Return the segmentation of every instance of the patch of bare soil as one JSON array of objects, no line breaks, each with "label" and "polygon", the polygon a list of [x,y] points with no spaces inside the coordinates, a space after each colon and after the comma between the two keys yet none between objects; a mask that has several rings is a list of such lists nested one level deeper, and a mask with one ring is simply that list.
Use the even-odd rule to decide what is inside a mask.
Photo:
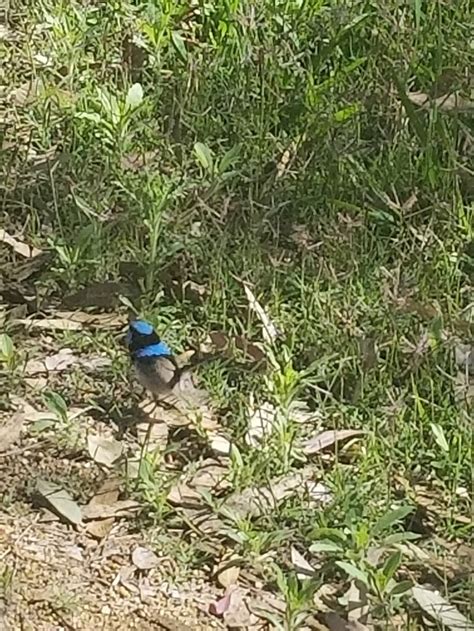
[{"label": "patch of bare soil", "polygon": [[219,628],[219,622],[203,613],[207,605],[204,597],[199,603],[201,594],[207,594],[212,600],[212,587],[205,585],[202,578],[196,576],[185,585],[171,586],[158,567],[143,572],[133,565],[131,560],[133,549],[144,545],[143,535],[128,533],[123,527],[100,544],[60,522],[44,522],[40,513],[15,509],[0,514],[0,552],[3,594],[0,604],[0,628],[6,631],[20,630],[49,631],[56,629],[88,630],[93,629],[158,629],[177,630]]}]

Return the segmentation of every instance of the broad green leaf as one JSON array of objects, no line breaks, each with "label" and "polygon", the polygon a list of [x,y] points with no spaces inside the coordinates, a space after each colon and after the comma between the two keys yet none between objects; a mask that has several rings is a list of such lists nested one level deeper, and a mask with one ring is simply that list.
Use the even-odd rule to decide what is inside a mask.
[{"label": "broad green leaf", "polygon": [[6,334],[0,334],[0,360],[5,361],[9,361],[13,357],[14,351],[14,347],[12,339]]},{"label": "broad green leaf", "polygon": [[393,596],[398,595],[400,595],[410,590],[413,586],[413,582],[410,580],[404,580],[394,584],[394,586],[389,590],[389,594]]},{"label": "broad green leaf", "polygon": [[138,107],[142,103],[143,99],[143,89],[140,83],[135,83],[129,88],[126,99],[126,104],[129,108],[134,109]]},{"label": "broad green leaf", "polygon": [[202,167],[211,173],[213,166],[213,161],[212,152],[210,148],[205,144],[200,142],[196,142],[194,146],[194,151],[197,158]]},{"label": "broad green leaf", "polygon": [[336,561],[336,565],[340,567],[344,571],[352,578],[358,580],[362,582],[368,586],[369,584],[369,579],[367,574],[363,571],[352,564],[347,562],[341,561]]},{"label": "broad green leaf", "polygon": [[413,532],[408,531],[408,532],[395,533],[389,536],[384,539],[384,543],[388,546],[406,541],[411,541],[419,539],[421,535]]},{"label": "broad green leaf", "polygon": [[75,118],[86,120],[88,120],[95,123],[96,124],[100,124],[103,120],[101,116],[97,113],[91,112],[79,112],[75,114]]},{"label": "broad green leaf", "polygon": [[422,0],[414,0],[414,7],[415,23],[415,27],[417,31],[420,29],[421,19],[423,14],[422,9]]},{"label": "broad green leaf", "polygon": [[343,122],[351,118],[358,113],[359,109],[359,104],[352,104],[334,113],[334,120],[337,122]]},{"label": "broad green leaf", "polygon": [[430,426],[435,438],[435,440],[438,445],[445,453],[449,453],[449,446],[447,441],[442,427],[438,424],[434,423],[430,423]]},{"label": "broad green leaf", "polygon": [[310,553],[326,552],[341,552],[342,548],[337,543],[327,540],[320,541],[313,543],[309,548]]},{"label": "broad green leaf", "polygon": [[334,528],[316,528],[312,531],[311,538],[318,540],[322,540],[331,539],[335,538],[342,542],[346,542],[347,538],[346,534],[341,530]]},{"label": "broad green leaf", "polygon": [[228,170],[234,163],[238,159],[240,150],[240,146],[237,144],[227,151],[222,158],[219,164],[219,173],[223,174],[228,171]]},{"label": "broad green leaf", "polygon": [[173,31],[171,34],[171,39],[174,47],[178,53],[181,59],[185,62],[187,61],[187,51],[186,47],[185,42],[181,35],[178,31]]},{"label": "broad green leaf", "polygon": [[49,392],[42,395],[48,408],[55,414],[62,419],[66,419],[68,411],[67,405],[64,399],[58,394],[54,392]]},{"label": "broad green leaf", "polygon": [[385,578],[385,585],[391,579],[399,567],[401,560],[402,554],[400,550],[397,550],[391,555],[386,560],[382,569],[382,572]]},{"label": "broad green leaf", "polygon": [[426,146],[428,142],[428,135],[423,120],[408,97],[403,83],[393,69],[392,71],[392,76],[401,101],[410,122],[422,146]]},{"label": "broad green leaf", "polygon": [[414,508],[410,506],[403,506],[396,509],[388,511],[381,517],[375,525],[373,531],[374,534],[379,534],[389,528],[396,523],[403,519],[412,512],[413,512]]},{"label": "broad green leaf", "polygon": [[51,428],[58,422],[53,419],[43,419],[37,421],[33,423],[30,431],[33,433],[41,433],[41,432]]}]

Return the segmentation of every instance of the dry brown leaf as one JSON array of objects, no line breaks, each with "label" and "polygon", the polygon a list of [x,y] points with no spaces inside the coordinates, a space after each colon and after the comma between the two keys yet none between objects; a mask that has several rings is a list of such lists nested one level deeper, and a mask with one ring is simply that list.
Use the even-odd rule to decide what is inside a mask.
[{"label": "dry brown leaf", "polygon": [[3,242],[10,246],[16,253],[26,258],[32,258],[40,255],[43,252],[33,246],[28,245],[22,241],[17,239],[8,233],[4,229],[0,229],[0,242]]},{"label": "dry brown leaf", "polygon": [[347,600],[347,611],[348,621],[355,622],[365,621],[369,611],[367,595],[367,587],[360,581],[352,580],[346,594],[344,595]]},{"label": "dry brown leaf", "polygon": [[312,423],[319,422],[323,419],[321,412],[318,410],[311,411],[305,401],[295,400],[290,403],[288,415],[291,421],[302,424],[307,424]]},{"label": "dry brown leaf", "polygon": [[143,68],[147,58],[147,52],[143,44],[137,36],[131,33],[127,33],[122,42],[122,63],[127,66],[130,71],[133,78],[138,80],[138,76]]},{"label": "dry brown leaf", "polygon": [[182,285],[181,290],[182,294],[186,300],[194,304],[201,304],[203,300],[208,293],[208,288],[204,285],[195,282],[191,280],[186,280]]},{"label": "dry brown leaf", "polygon": [[75,355],[70,349],[64,349],[55,354],[45,358],[44,361],[45,368],[47,372],[54,372],[52,371],[60,372],[81,361],[79,357]]},{"label": "dry brown leaf", "polygon": [[202,507],[203,501],[200,493],[186,484],[187,483],[182,481],[172,486],[168,494],[167,499],[170,503],[177,506],[194,507]]},{"label": "dry brown leaf", "polygon": [[464,98],[458,94],[448,94],[435,98],[431,98],[428,94],[421,92],[412,92],[407,94],[408,99],[414,104],[423,109],[428,109],[433,105],[442,111],[455,113],[456,112],[471,112],[474,108],[474,102],[468,99]]},{"label": "dry brown leaf", "polygon": [[282,477],[271,480],[269,486],[259,487],[250,487],[241,492],[236,492],[230,495],[224,502],[221,508],[222,514],[227,514],[234,519],[245,519],[251,517],[257,517],[275,510],[278,504],[282,501],[301,491],[305,491],[307,483],[311,481],[311,479],[315,472],[314,467],[306,467],[301,470]]},{"label": "dry brown leaf", "polygon": [[255,615],[251,613],[248,607],[246,597],[249,591],[237,586],[231,586],[235,587],[230,595],[230,603],[223,615],[224,621],[227,626],[231,628],[254,628],[259,621]]},{"label": "dry brown leaf", "polygon": [[362,359],[361,363],[361,367],[363,372],[367,372],[376,367],[378,360],[378,353],[376,345],[375,339],[371,337],[364,337],[359,339],[360,354]]},{"label": "dry brown leaf", "polygon": [[42,411],[38,410],[30,404],[24,399],[20,397],[12,396],[10,400],[17,408],[21,407],[24,415],[25,422],[32,423],[43,420],[50,420],[54,417],[51,411]]},{"label": "dry brown leaf", "polygon": [[188,523],[193,523],[191,524],[207,537],[198,543],[201,549],[215,556],[220,553],[220,546],[215,541],[209,540],[208,535],[216,536],[214,535],[222,536],[226,531],[226,527],[223,521],[218,518],[207,508],[202,506],[198,507],[179,507],[180,513],[184,514]]},{"label": "dry brown leaf", "polygon": [[66,348],[58,352],[43,359],[33,359],[28,361],[25,366],[25,373],[30,376],[43,373],[56,372],[62,372],[74,366],[80,366],[86,369],[95,370],[105,367],[110,366],[111,360],[106,357],[81,357],[73,353],[71,349]]},{"label": "dry brown leaf", "polygon": [[208,393],[195,387],[193,383],[185,383],[186,375],[182,374],[184,378],[180,379],[179,390],[176,394],[174,389],[170,395],[165,396],[159,401],[146,399],[139,406],[143,415],[151,421],[156,422],[163,422],[172,427],[192,426],[207,433],[209,441],[221,428],[215,414],[208,404]]},{"label": "dry brown leaf", "polygon": [[122,328],[126,323],[126,317],[115,314],[90,314],[83,312],[78,311],[74,312],[56,312],[56,317],[52,318],[19,318],[15,320],[15,323],[34,328],[46,330],[82,330],[88,326],[96,328]]},{"label": "dry brown leaf", "polygon": [[273,620],[277,617],[280,618],[282,614],[284,615],[287,609],[287,605],[283,597],[263,590],[260,587],[251,589],[251,595],[247,598],[247,603],[250,611],[258,617]]},{"label": "dry brown leaf", "polygon": [[208,458],[201,463],[199,468],[193,476],[189,485],[197,489],[201,488],[218,490],[226,488],[231,484],[225,479],[229,472],[229,467],[222,464],[216,460],[211,458]]},{"label": "dry brown leaf", "polygon": [[213,452],[222,456],[230,456],[232,449],[232,444],[224,435],[216,434],[211,437],[210,443],[210,447]]},{"label": "dry brown leaf", "polygon": [[455,345],[455,361],[458,368],[463,374],[468,374],[474,376],[474,344],[465,344],[459,343]]},{"label": "dry brown leaf", "polygon": [[262,445],[263,440],[271,434],[278,422],[278,412],[274,405],[269,402],[265,402],[259,407],[255,408],[252,401],[249,408],[248,428],[245,436],[245,440],[248,445],[252,447],[258,447]]},{"label": "dry brown leaf", "polygon": [[89,504],[83,509],[83,516],[85,520],[89,520],[106,519],[112,517],[127,516],[140,509],[140,504],[133,500],[121,500],[116,502],[112,505],[108,505],[99,503]]},{"label": "dry brown leaf", "polygon": [[229,358],[234,358],[235,354],[233,347],[241,351],[251,359],[256,362],[262,361],[265,357],[265,354],[261,347],[256,343],[251,342],[241,335],[233,336],[228,336],[224,333],[219,331],[214,331],[209,334],[207,341],[201,345],[200,349],[202,353],[206,354],[214,351],[218,351],[219,355]]},{"label": "dry brown leaf", "polygon": [[4,422],[0,419],[0,453],[6,450],[20,438],[25,420],[25,417],[23,411],[17,411],[10,419]]},{"label": "dry brown leaf", "polygon": [[369,631],[370,628],[357,621],[347,621],[340,617],[337,613],[333,612],[328,612],[325,616],[325,622],[327,626],[330,631]]},{"label": "dry brown leaf", "polygon": [[80,525],[82,522],[81,510],[79,506],[72,498],[69,493],[59,486],[46,480],[38,479],[36,483],[36,493],[39,498],[46,506],[52,510],[64,520],[74,525]]},{"label": "dry brown leaf", "polygon": [[421,608],[431,617],[439,623],[451,631],[474,631],[474,624],[469,621],[455,606],[450,604],[439,592],[420,585],[417,585],[412,588],[412,593],[413,597]]},{"label": "dry brown leaf", "polygon": [[[24,261],[23,263],[16,265],[13,271],[12,278],[18,283],[22,283],[48,266],[51,262],[52,258],[52,252],[46,251]],[[22,317],[20,314],[16,317]]]},{"label": "dry brown leaf", "polygon": [[151,550],[145,547],[137,546],[132,553],[132,562],[138,569],[143,570],[148,570],[152,569],[157,566],[160,562],[160,560],[156,554]]},{"label": "dry brown leaf", "polygon": [[214,572],[217,582],[224,588],[228,588],[232,585],[236,585],[240,574],[240,567],[239,563],[240,557],[237,555],[232,555],[231,557],[220,562]]},{"label": "dry brown leaf", "polygon": [[21,107],[32,104],[37,97],[41,84],[40,79],[33,79],[24,83],[13,91],[12,95],[13,101],[17,106]]},{"label": "dry brown leaf", "polygon": [[109,281],[93,283],[64,298],[62,306],[68,309],[91,307],[96,307],[110,309],[116,307],[119,303],[119,296],[123,295],[133,299],[138,290],[136,286],[128,283]]},{"label": "dry brown leaf", "polygon": [[206,391],[197,387],[191,369],[184,369],[181,373],[179,381],[174,387],[170,396],[170,403],[179,409],[184,412],[193,412],[199,415],[206,416],[213,416],[208,406],[209,402],[209,396]]},{"label": "dry brown leaf", "polygon": [[136,569],[133,564],[129,564],[120,568],[112,583],[112,586],[120,585],[132,593],[136,593],[138,590],[134,577],[136,573]]},{"label": "dry brown leaf", "polygon": [[148,419],[151,423],[164,423],[170,427],[179,427],[188,426],[191,422],[190,418],[185,415],[180,411],[174,408],[166,408],[162,406],[154,399],[145,399],[139,403],[139,409],[142,415]]},{"label": "dry brown leaf", "polygon": [[223,597],[209,606],[210,613],[219,617],[223,617],[226,626],[234,628],[249,628],[258,623],[258,619],[248,609],[245,598],[249,590],[245,590],[235,585],[231,585],[226,591]]},{"label": "dry brown leaf", "polygon": [[196,355],[196,351],[192,349],[191,350],[185,351],[177,355],[175,355],[175,359],[177,364],[180,368],[183,368],[191,364],[193,359]]},{"label": "dry brown leaf", "polygon": [[230,608],[232,590],[236,587],[232,586],[228,589],[227,589],[223,597],[214,602],[210,604],[209,609],[210,613],[216,616],[222,617],[227,610]]},{"label": "dry brown leaf", "polygon": [[13,31],[4,24],[0,24],[0,41],[9,42],[15,41],[18,37],[18,34]]},{"label": "dry brown leaf", "polygon": [[[113,505],[117,502],[119,495],[119,490],[121,482],[118,478],[113,478],[105,481],[94,496],[91,499],[88,506],[109,506]],[[108,518],[95,521],[91,521],[86,524],[86,532],[90,535],[99,539],[104,538],[110,532],[115,520],[114,516]]]},{"label": "dry brown leaf", "polygon": [[321,247],[322,243],[321,241],[315,242],[308,230],[304,224],[294,224],[292,227],[292,232],[290,236],[291,240],[301,249],[309,252],[316,249]]},{"label": "dry brown leaf", "polygon": [[304,442],[302,447],[305,454],[309,455],[317,453],[339,441],[344,440],[365,434],[365,430],[325,430],[316,436]]},{"label": "dry brown leaf", "polygon": [[299,551],[293,546],[291,546],[290,553],[291,562],[294,569],[296,570],[298,579],[303,580],[308,579],[315,575],[315,569],[311,565]]},{"label": "dry brown leaf", "polygon": [[89,434],[87,438],[88,453],[94,461],[107,467],[111,467],[115,461],[119,459],[122,454],[123,448],[123,444],[110,436],[104,436]]},{"label": "dry brown leaf", "polygon": [[45,389],[48,384],[48,378],[44,376],[38,377],[25,377],[25,384],[33,390],[37,390],[40,392]]},{"label": "dry brown leaf", "polygon": [[156,151],[147,151],[149,152],[131,153],[122,156],[120,161],[122,169],[136,172],[141,170],[146,167],[152,164],[155,158],[159,153]]},{"label": "dry brown leaf", "polygon": [[144,577],[140,577],[139,584],[139,588],[140,600],[142,603],[146,603],[150,602],[154,599],[156,599],[157,593],[157,588],[151,585],[147,577],[143,576]]},{"label": "dry brown leaf", "polygon": [[243,336],[238,335],[233,338],[233,342],[236,348],[240,350],[250,357],[253,361],[258,362],[264,360],[266,356],[264,352],[257,343],[253,343],[249,341]]},{"label": "dry brown leaf", "polygon": [[138,442],[139,441],[145,448],[147,452],[160,451],[165,450],[167,445],[169,432],[169,427],[165,421],[158,421],[157,422],[147,423],[140,423],[136,425]]},{"label": "dry brown leaf", "polygon": [[104,519],[99,519],[95,521],[91,521],[86,524],[86,531],[88,535],[95,538],[99,540],[105,539],[111,531],[115,522],[115,517],[109,517]]},{"label": "dry brown leaf", "polygon": [[286,149],[285,149],[277,163],[276,168],[276,178],[278,179],[282,177],[286,171],[296,150],[296,144],[293,140]]},{"label": "dry brown leaf", "polygon": [[243,283],[243,287],[250,307],[256,314],[262,323],[263,329],[263,338],[265,342],[272,343],[280,334],[276,326],[267,314],[251,290],[247,283]]},{"label": "dry brown leaf", "polygon": [[220,351],[224,351],[229,345],[230,338],[224,333],[220,331],[213,331],[209,334],[210,348],[206,345],[202,348],[202,352],[207,353],[205,352],[210,352],[212,347]]},{"label": "dry brown leaf", "polygon": [[474,405],[474,380],[463,372],[458,372],[455,378],[453,387],[455,399],[457,403],[464,406],[469,410],[472,405]]},{"label": "dry brown leaf", "polygon": [[333,499],[333,495],[329,490],[324,484],[320,482],[316,482],[312,480],[307,480],[302,490],[308,497],[312,506],[330,503]]}]

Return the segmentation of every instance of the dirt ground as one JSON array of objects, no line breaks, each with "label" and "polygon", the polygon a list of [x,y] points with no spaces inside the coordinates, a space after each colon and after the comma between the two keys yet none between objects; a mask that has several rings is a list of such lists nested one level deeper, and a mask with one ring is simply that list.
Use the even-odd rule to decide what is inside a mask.
[{"label": "dirt ground", "polygon": [[110,630],[141,629],[158,629],[177,630],[223,628],[218,620],[208,614],[209,604],[217,598],[218,590],[195,571],[184,583],[172,585],[169,578],[173,559],[158,557],[157,566],[144,570],[138,569],[131,561],[133,551],[138,547],[147,548],[146,533],[138,529],[133,516],[116,520],[106,537],[99,539],[92,537],[83,528],[61,523],[53,513],[36,505],[33,489],[36,477],[65,478],[87,499],[102,482],[100,469],[82,460],[58,457],[53,447],[42,444],[41,440],[28,437],[8,451],[0,454],[0,496],[4,497],[0,514],[0,630],[5,631],[36,631],[105,629]]}]

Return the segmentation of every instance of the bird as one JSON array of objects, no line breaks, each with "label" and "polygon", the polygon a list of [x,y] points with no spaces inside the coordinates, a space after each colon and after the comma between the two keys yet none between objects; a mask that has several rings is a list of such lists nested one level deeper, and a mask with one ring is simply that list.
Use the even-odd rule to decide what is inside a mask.
[{"label": "bird", "polygon": [[170,348],[157,334],[150,322],[140,319],[130,321],[126,342],[139,382],[154,396],[160,398],[174,392],[178,389],[184,371],[179,366]]}]

